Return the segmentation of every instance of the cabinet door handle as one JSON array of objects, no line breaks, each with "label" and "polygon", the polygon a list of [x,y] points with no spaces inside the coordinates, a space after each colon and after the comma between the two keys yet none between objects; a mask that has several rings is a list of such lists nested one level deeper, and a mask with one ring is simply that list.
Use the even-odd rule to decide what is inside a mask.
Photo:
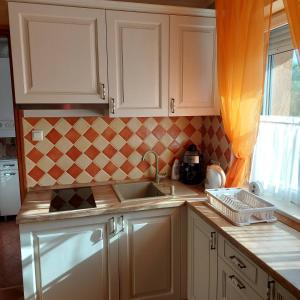
[{"label": "cabinet door handle", "polygon": [[125,225],[124,216],[123,215],[121,216],[120,217],[121,229],[120,230],[122,233],[125,229]]},{"label": "cabinet door handle", "polygon": [[113,217],[109,219],[109,229],[110,227],[109,233],[110,235],[114,235],[116,232],[116,225],[115,218]]},{"label": "cabinet door handle", "polygon": [[115,114],[115,108],[116,110],[115,103],[115,99],[113,98],[111,98],[111,113],[114,114]]},{"label": "cabinet door handle", "polygon": [[246,289],[245,285],[234,275],[233,275],[229,276],[229,277],[235,286],[240,289]]},{"label": "cabinet door handle", "polygon": [[100,96],[102,100],[105,100],[106,96],[106,93],[105,84],[101,83],[99,83],[99,88]]},{"label": "cabinet door handle", "polygon": [[246,267],[246,266],[239,258],[234,255],[233,255],[229,257],[233,263],[239,267],[241,269],[245,269]]},{"label": "cabinet door handle", "polygon": [[211,248],[210,246],[211,250],[215,250],[216,248],[216,242],[217,244],[216,237],[216,232],[211,232]]},{"label": "cabinet door handle", "polygon": [[175,113],[175,99],[173,98],[172,97],[170,103],[171,113]]},{"label": "cabinet door handle", "polygon": [[17,174],[13,172],[8,172],[3,174],[5,175],[3,176],[8,176],[6,177],[10,176],[13,176]]}]

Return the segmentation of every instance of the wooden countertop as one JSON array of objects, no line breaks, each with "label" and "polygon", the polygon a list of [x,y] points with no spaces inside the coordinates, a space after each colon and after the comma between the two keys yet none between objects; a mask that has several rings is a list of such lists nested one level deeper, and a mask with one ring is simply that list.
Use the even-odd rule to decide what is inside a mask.
[{"label": "wooden countertop", "polygon": [[224,218],[212,209],[205,203],[189,203],[188,205],[200,216],[211,225],[226,238],[230,241],[243,253],[247,255],[263,269],[268,273],[277,281],[300,300],[300,233],[288,226],[278,221],[274,223],[263,223],[240,227],[234,225],[225,220]]},{"label": "wooden countertop", "polygon": [[[107,214],[112,214],[137,211],[160,208],[177,207],[186,204],[190,207],[205,220],[226,238],[232,242],[243,253],[248,256],[277,281],[294,295],[300,299],[300,232],[299,232],[280,222],[267,224],[263,223],[242,227],[238,227],[230,223],[206,204],[207,199],[202,191],[196,188],[192,188],[196,194],[189,196],[178,196],[165,199],[140,201],[129,201],[121,203],[112,188],[112,184],[93,185],[92,188],[97,208],[53,213],[49,213],[49,209],[51,197],[51,190],[39,189],[29,192],[26,197],[25,201],[17,217],[17,222],[21,224],[26,223],[61,220]],[[161,183],[166,189],[170,184],[174,184],[179,191],[182,183],[166,180]]]},{"label": "wooden countertop", "polygon": [[[61,220],[67,219],[107,214],[114,214],[144,210],[160,208],[176,207],[185,204],[186,201],[194,202],[205,201],[207,200],[205,194],[195,187],[189,188],[183,184],[177,181],[167,180],[163,180],[160,186],[168,194],[170,190],[170,185],[175,185],[175,197],[168,197],[168,198],[138,201],[132,200],[121,202],[120,201],[114,191],[111,183],[95,185],[91,186],[94,196],[96,204],[96,208],[57,212],[49,212],[52,190],[54,188],[63,188],[58,186],[57,186],[46,189],[41,188],[28,192],[17,217],[17,223],[21,224],[26,223]],[[77,185],[71,185],[70,187],[80,187]],[[183,195],[191,194],[188,196],[183,196]]]}]

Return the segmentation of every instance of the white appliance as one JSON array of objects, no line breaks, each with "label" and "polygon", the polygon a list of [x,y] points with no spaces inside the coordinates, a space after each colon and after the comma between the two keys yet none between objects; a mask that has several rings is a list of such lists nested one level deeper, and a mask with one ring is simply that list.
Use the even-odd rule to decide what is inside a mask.
[{"label": "white appliance", "polygon": [[18,172],[18,165],[16,159],[11,159],[7,160],[0,160],[0,216],[4,216],[17,215],[20,209],[21,204],[20,199],[19,179]]},{"label": "white appliance", "polygon": [[206,175],[205,189],[210,189],[221,188],[225,186],[226,180],[226,176],[223,170],[220,166],[216,164],[212,164],[207,166]]},{"label": "white appliance", "polygon": [[0,108],[1,106],[0,113],[0,137],[15,137],[14,113],[13,106],[13,102],[11,82],[10,63],[8,53],[8,42],[7,38],[0,38]]}]

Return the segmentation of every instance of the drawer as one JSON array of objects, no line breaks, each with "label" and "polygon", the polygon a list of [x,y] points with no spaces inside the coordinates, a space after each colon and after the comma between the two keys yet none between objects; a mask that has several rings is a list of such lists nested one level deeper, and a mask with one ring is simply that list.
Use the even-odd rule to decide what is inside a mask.
[{"label": "drawer", "polygon": [[233,299],[246,300],[261,300],[260,296],[256,293],[254,289],[250,286],[246,280],[245,280],[226,263],[219,256],[218,261],[218,295],[217,300],[229,300]]},{"label": "drawer", "polygon": [[226,239],[220,235],[218,237],[218,255],[235,271],[239,273],[242,277],[244,279],[263,297],[265,297],[267,292],[266,288],[268,284],[268,275],[258,266],[250,259],[234,246]]}]

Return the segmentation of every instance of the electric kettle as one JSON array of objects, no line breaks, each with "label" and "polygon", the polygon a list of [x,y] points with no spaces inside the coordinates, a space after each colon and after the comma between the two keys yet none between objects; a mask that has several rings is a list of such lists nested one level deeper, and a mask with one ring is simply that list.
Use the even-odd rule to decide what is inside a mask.
[{"label": "electric kettle", "polygon": [[216,164],[212,164],[207,166],[205,188],[209,189],[220,188],[224,187],[225,185],[226,180],[226,176],[223,170],[220,166]]}]

